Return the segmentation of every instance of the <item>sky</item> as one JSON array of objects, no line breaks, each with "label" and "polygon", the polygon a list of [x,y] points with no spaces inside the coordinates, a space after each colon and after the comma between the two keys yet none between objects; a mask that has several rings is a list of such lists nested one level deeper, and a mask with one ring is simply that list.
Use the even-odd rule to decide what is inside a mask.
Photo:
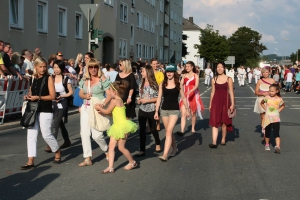
[{"label": "sky", "polygon": [[294,52],[295,54],[300,47],[300,0],[183,0],[184,4],[183,11],[183,17],[185,18],[194,17],[194,23],[203,28],[205,28],[207,24],[213,25],[215,30],[219,30],[219,33],[228,37],[232,35],[239,27],[245,26],[262,34],[261,42],[266,46],[268,50],[263,51],[263,55],[273,54],[276,52],[277,56],[289,55]]}]

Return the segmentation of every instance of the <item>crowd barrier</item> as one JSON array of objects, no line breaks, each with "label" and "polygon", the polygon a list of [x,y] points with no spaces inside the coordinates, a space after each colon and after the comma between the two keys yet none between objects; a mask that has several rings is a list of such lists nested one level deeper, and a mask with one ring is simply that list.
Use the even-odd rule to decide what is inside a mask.
[{"label": "crowd barrier", "polygon": [[[16,114],[21,114],[22,107],[24,100],[23,96],[24,97],[28,92],[30,85],[28,80],[26,79],[21,80],[18,78],[11,77],[6,80],[2,79],[0,79],[0,124],[3,124],[5,116]],[[74,92],[78,84],[77,80],[73,79],[71,79],[71,83],[73,90]]]}]

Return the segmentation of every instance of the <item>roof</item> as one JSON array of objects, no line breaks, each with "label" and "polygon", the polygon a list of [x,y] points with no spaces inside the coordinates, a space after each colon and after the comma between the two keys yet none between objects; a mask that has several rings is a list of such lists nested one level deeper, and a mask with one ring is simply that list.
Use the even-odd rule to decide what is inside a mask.
[{"label": "roof", "polygon": [[193,19],[191,20],[184,18],[183,19],[182,29],[185,30],[200,30],[200,27],[197,25],[193,23]]}]

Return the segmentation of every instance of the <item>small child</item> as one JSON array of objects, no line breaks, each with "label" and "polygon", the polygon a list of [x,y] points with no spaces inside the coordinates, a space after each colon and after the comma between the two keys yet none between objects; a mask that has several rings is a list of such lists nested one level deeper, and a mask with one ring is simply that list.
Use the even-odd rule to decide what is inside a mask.
[{"label": "small child", "polygon": [[269,144],[270,142],[270,134],[272,129],[273,129],[273,133],[275,138],[276,147],[275,145],[275,153],[281,154],[280,153],[280,138],[279,134],[280,126],[280,117],[279,113],[284,109],[285,105],[283,99],[281,98],[280,91],[278,84],[271,84],[269,88],[269,96],[267,96],[261,101],[261,105],[266,111],[263,121],[262,125],[264,130],[265,130],[265,150],[270,150]]},{"label": "small child", "polygon": [[127,81],[116,81],[110,85],[110,94],[113,99],[111,100],[108,108],[106,109],[102,108],[100,105],[96,105],[95,108],[99,113],[104,114],[108,114],[112,113],[113,119],[113,124],[107,132],[107,135],[110,136],[109,148],[108,157],[109,165],[106,169],[102,171],[103,174],[110,173],[114,173],[113,163],[114,163],[115,152],[114,150],[117,144],[119,149],[128,160],[130,162],[123,168],[126,170],[130,170],[137,167],[137,163],[133,159],[129,151],[125,147],[126,142],[128,133],[135,133],[138,127],[135,123],[127,119],[126,117],[124,104],[121,98],[129,84]]}]

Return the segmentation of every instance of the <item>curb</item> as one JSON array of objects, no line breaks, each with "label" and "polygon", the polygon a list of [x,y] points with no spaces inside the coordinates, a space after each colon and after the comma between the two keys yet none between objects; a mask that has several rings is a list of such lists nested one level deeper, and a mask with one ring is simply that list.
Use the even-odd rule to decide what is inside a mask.
[{"label": "curb", "polygon": [[[11,129],[15,128],[19,128],[19,127],[21,128],[20,124],[20,120],[17,121],[9,123],[8,121],[9,124],[5,124],[5,123],[2,125],[0,125],[0,131]],[[68,116],[74,115],[79,113],[78,109],[74,110],[68,112]]]}]

